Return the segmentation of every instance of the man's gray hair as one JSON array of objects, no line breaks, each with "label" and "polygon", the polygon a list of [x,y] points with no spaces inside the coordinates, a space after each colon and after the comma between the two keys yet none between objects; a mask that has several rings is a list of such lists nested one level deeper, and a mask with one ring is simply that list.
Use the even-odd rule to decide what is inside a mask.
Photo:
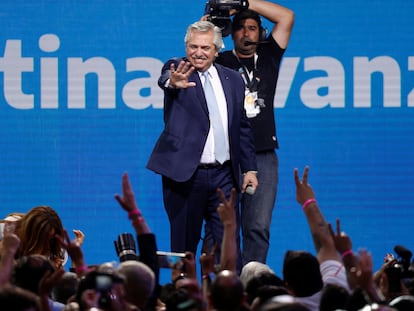
[{"label": "man's gray hair", "polygon": [[223,43],[221,29],[213,24],[213,23],[206,21],[198,21],[188,26],[184,41],[186,45],[190,39],[191,34],[194,32],[199,32],[203,33],[213,31],[214,33],[214,44],[216,47],[217,51],[221,50],[224,44]]},{"label": "man's gray hair", "polygon": [[240,278],[244,286],[246,287],[250,280],[263,274],[271,274],[275,275],[275,272],[267,265],[257,261],[252,261],[244,265],[241,271]]}]

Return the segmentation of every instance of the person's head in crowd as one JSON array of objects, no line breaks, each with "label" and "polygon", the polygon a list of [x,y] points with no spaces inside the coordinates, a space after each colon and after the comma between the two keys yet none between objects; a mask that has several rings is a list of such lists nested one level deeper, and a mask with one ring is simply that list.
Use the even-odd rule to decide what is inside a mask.
[{"label": "person's head in crowd", "polygon": [[100,272],[95,270],[89,272],[83,277],[81,279],[79,283],[76,295],[76,301],[79,307],[79,311],[83,311],[92,308],[98,308],[105,311],[123,310],[127,310],[129,309],[124,288],[124,278],[120,275],[116,273],[112,273]]},{"label": "person's head in crowd", "polygon": [[316,257],[310,253],[305,251],[286,251],[283,264],[283,277],[286,287],[291,293],[293,295],[297,297],[308,297],[322,290],[323,286],[323,283],[318,261]]},{"label": "person's head in crowd", "polygon": [[320,311],[331,311],[339,309],[345,309],[350,296],[348,291],[344,288],[338,285],[332,284],[327,284],[323,289],[319,307]]},{"label": "person's head in crowd", "polygon": [[283,287],[284,285],[283,280],[276,275],[272,269],[267,265],[256,261],[252,261],[243,266],[240,276],[240,280],[241,280],[245,289],[247,296],[247,300],[248,304],[252,303],[255,297],[257,297],[257,293],[260,288],[264,286]]},{"label": "person's head in crowd", "polygon": [[206,308],[206,304],[202,303],[197,299],[195,299],[193,293],[189,290],[183,287],[181,288],[176,288],[172,291],[168,295],[165,300],[165,311],[176,311],[180,310],[195,311],[203,311],[207,310]]},{"label": "person's head in crowd", "polygon": [[142,310],[145,306],[148,300],[151,296],[155,288],[156,283],[155,274],[148,266],[141,262],[132,260],[121,262],[118,268],[119,273],[124,276],[125,280],[125,288],[128,302],[136,306]]},{"label": "person's head in crowd", "polygon": [[74,297],[76,293],[79,282],[79,279],[76,273],[72,272],[65,272],[63,276],[59,281],[53,288],[51,294],[52,299],[61,303],[66,304],[70,298]]},{"label": "person's head in crowd", "polygon": [[224,270],[219,272],[214,280],[211,285],[209,298],[210,304],[215,310],[220,311],[224,310],[228,311],[239,310],[243,307],[246,301],[246,297],[243,285],[238,275],[234,272],[228,270]]},{"label": "person's head in crowd", "polygon": [[38,296],[33,293],[18,287],[8,284],[1,288],[0,289],[0,310],[5,311],[36,311],[41,310],[40,308]]},{"label": "person's head in crowd", "polygon": [[188,28],[184,39],[186,48],[186,56],[188,60],[195,69],[202,72],[206,71],[212,64],[219,51],[223,47],[223,42],[220,28],[216,26],[212,23],[207,21],[199,21],[190,25]]},{"label": "person's head in crowd", "polygon": [[[255,290],[255,295],[252,297],[253,299],[249,304],[252,310],[257,310],[265,303],[270,299],[271,299],[277,296],[289,296],[290,299],[293,296],[290,296],[288,290],[283,286],[265,285],[261,285],[260,287]],[[247,294],[248,296],[248,300],[249,298],[249,294]],[[249,284],[251,283],[250,281]]]},{"label": "person's head in crowd", "polygon": [[29,291],[33,293],[38,294],[39,290],[39,284],[44,275],[49,272],[51,273],[55,271],[54,267],[48,258],[42,255],[34,254],[19,258],[16,262],[14,268],[12,276],[12,283],[16,286],[20,287]]},{"label": "person's head in crowd", "polygon": [[251,261],[243,266],[240,275],[240,279],[245,287],[246,287],[249,281],[254,278],[261,275],[265,274],[267,275],[271,274],[276,275],[274,271],[266,264],[256,261]]},{"label": "person's head in crowd", "polygon": [[165,304],[166,300],[175,292],[177,288],[176,288],[174,283],[166,283],[161,286],[159,295],[158,299],[159,297],[160,302]]},{"label": "person's head in crowd", "polygon": [[253,42],[258,42],[265,38],[261,38],[261,32],[264,31],[262,27],[260,15],[256,12],[252,10],[246,9],[248,10],[243,10],[234,15],[232,22],[232,37],[234,44],[235,49],[239,55],[244,55],[249,56],[255,53],[257,46],[254,44],[245,44],[246,41]]},{"label": "person's head in crowd", "polygon": [[285,295],[289,294],[289,292],[281,281],[281,279],[274,275],[270,274],[263,274],[250,280],[245,288],[245,291],[247,295],[247,301],[250,305],[256,297],[272,295],[274,296],[279,295]]},{"label": "person's head in crowd", "polygon": [[125,277],[121,274],[119,272],[116,266],[116,262],[105,262],[98,266],[96,271],[98,274],[102,274],[111,276],[112,282],[111,292],[112,302],[114,306],[119,304],[130,305],[127,300],[127,295],[125,285]]},{"label": "person's head in crowd", "polygon": [[119,275],[119,273],[115,262],[105,262],[103,263],[95,266],[95,267],[98,272],[103,273],[110,274]]},{"label": "person's head in crowd", "polygon": [[197,279],[186,277],[179,279],[175,281],[175,286],[177,290],[181,289],[185,289],[187,292],[191,300],[195,301],[197,306],[198,310],[203,310],[207,307],[207,303],[205,299],[204,298],[202,290],[199,283]]},{"label": "person's head in crowd", "polygon": [[1,255],[3,246],[3,242],[4,232],[7,228],[9,226],[13,226],[13,231],[16,231],[20,223],[19,221],[24,215],[24,213],[21,213],[16,212],[8,214],[3,220],[0,220],[0,257]]},{"label": "person's head in crowd", "polygon": [[64,264],[65,253],[55,235],[63,236],[64,230],[61,219],[55,210],[48,206],[38,206],[31,209],[20,221],[20,226],[16,232],[21,241],[18,253],[18,257],[20,257],[35,254],[43,255],[49,258],[54,264],[56,268],[60,268]]}]

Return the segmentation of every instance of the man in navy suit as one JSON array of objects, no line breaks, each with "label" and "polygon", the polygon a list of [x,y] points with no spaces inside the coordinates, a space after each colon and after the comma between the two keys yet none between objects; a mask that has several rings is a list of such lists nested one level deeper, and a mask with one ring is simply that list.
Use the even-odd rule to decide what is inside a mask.
[{"label": "man in navy suit", "polygon": [[[221,201],[216,191],[219,187],[226,197],[230,197],[231,189],[235,188],[243,193],[248,185],[257,187],[255,150],[251,128],[243,108],[244,98],[244,83],[240,73],[213,63],[223,43],[220,29],[208,21],[198,21],[188,27],[185,38],[186,58],[170,60],[163,66],[159,84],[164,90],[164,119],[165,127],[158,140],[150,157],[147,167],[162,176],[164,205],[170,221],[171,250],[175,252],[189,251],[196,253],[202,230],[204,219],[206,228],[212,234],[214,241],[219,246],[222,240],[223,226],[216,210]],[[211,81],[225,135],[225,158],[221,161],[217,161],[213,130],[209,123],[213,117],[209,111],[204,90],[205,73]],[[240,170],[244,180],[239,182]],[[235,228],[238,237],[240,228]]]}]

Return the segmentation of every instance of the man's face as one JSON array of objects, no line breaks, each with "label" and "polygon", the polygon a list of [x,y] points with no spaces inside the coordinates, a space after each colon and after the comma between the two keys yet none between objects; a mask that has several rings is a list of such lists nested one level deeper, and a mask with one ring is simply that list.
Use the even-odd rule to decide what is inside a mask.
[{"label": "man's face", "polygon": [[204,71],[208,69],[211,65],[216,57],[218,52],[214,43],[214,31],[204,32],[199,32],[193,31],[190,36],[188,41],[186,45],[186,54],[187,58],[192,65],[199,71]]},{"label": "man's face", "polygon": [[234,47],[239,57],[244,57],[242,56],[248,57],[253,55],[256,51],[256,45],[250,45],[246,46],[245,43],[246,41],[253,42],[259,42],[260,33],[259,35],[260,30],[259,26],[256,20],[249,18],[241,21],[237,30],[233,32],[232,38],[234,42]]}]

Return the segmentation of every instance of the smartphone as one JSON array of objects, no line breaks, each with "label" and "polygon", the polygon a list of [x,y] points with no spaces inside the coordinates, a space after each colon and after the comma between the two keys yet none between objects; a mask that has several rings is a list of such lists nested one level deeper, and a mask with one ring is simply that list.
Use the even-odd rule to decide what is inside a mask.
[{"label": "smartphone", "polygon": [[98,301],[98,306],[103,309],[109,309],[112,305],[110,293],[113,285],[113,281],[111,277],[107,275],[97,275],[95,279],[96,283],[96,289],[100,294]]},{"label": "smartphone", "polygon": [[101,291],[99,292],[105,291],[110,291],[113,285],[113,282],[111,277],[106,275],[97,275],[95,279],[96,281],[96,290]]},{"label": "smartphone", "polygon": [[182,270],[184,266],[184,264],[182,260],[186,257],[186,253],[169,252],[161,251],[157,251],[158,263],[160,268],[166,268]]}]

